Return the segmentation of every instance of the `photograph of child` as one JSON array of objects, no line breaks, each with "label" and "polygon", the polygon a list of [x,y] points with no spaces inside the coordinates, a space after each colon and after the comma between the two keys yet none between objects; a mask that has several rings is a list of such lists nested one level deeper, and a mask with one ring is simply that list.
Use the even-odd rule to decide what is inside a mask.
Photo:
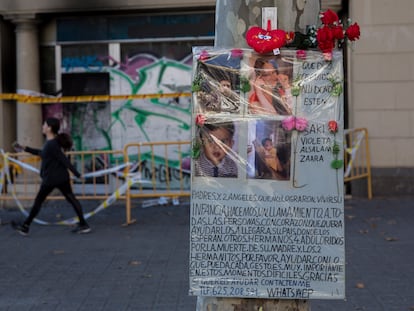
[{"label": "photograph of child", "polygon": [[249,114],[282,115],[288,115],[292,114],[292,104],[291,85],[293,70],[292,64],[285,62],[281,56],[259,57],[255,55],[249,59],[249,68],[251,72],[250,82],[251,84],[251,90],[248,97]]},{"label": "photograph of child", "polygon": [[212,120],[207,120],[202,127],[198,128],[197,139],[199,139],[201,146],[200,156],[196,159],[194,159],[194,175],[197,176],[238,178],[237,157],[236,151],[233,150],[235,133],[236,131],[234,123],[230,121],[216,123]]},{"label": "photograph of child", "polygon": [[225,61],[220,61],[221,58],[215,58],[214,61],[208,62],[201,62],[198,64],[197,73],[201,80],[201,90],[196,93],[197,104],[197,108],[196,112],[201,113],[240,113],[240,95],[238,90],[239,80],[239,70],[228,66],[233,64],[225,63]]},{"label": "photograph of child", "polygon": [[257,121],[249,123],[249,140],[247,149],[249,166],[253,168],[249,174],[248,178],[261,179],[288,180],[290,179],[291,138],[291,133],[284,130],[281,126],[281,121]]}]

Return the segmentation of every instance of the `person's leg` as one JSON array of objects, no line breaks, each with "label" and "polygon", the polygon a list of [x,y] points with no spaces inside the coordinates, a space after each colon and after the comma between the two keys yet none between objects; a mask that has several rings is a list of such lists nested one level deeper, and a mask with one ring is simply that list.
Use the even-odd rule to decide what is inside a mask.
[{"label": "person's leg", "polygon": [[88,225],[83,215],[82,208],[80,203],[73,193],[71,185],[69,181],[67,182],[62,184],[56,187],[62,192],[62,193],[68,202],[71,204],[75,211],[79,219],[79,225],[82,226],[88,226]]},{"label": "person's leg", "polygon": [[37,215],[39,212],[41,208],[42,204],[53,189],[53,187],[47,186],[43,184],[42,184],[37,194],[32,207],[28,216],[24,222],[22,223],[12,221],[11,226],[16,230],[22,235],[27,236],[29,232],[29,228],[33,220]]},{"label": "person's leg", "polygon": [[40,211],[42,204],[54,188],[53,186],[49,186],[42,184],[37,194],[32,207],[30,211],[29,215],[24,222],[24,225],[30,226],[33,220],[37,215]]}]

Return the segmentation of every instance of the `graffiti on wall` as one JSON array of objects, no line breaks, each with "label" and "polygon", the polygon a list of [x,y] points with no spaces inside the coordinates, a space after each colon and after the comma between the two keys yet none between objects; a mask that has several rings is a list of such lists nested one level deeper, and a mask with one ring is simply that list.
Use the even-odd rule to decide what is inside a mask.
[{"label": "graffiti on wall", "polygon": [[[190,140],[191,97],[178,97],[176,98],[161,98],[138,100],[118,100],[101,103],[86,103],[69,105],[64,110],[63,114],[69,125],[77,150],[120,150],[128,143]],[[103,72],[109,73],[110,95],[161,94],[167,93],[190,92],[192,66],[188,57],[180,61],[164,58],[158,58],[148,53],[137,54],[122,62],[112,58],[103,59],[97,56],[85,56],[78,58],[71,57],[62,59],[62,73]],[[169,161],[179,163],[178,159],[187,157],[190,151],[188,146],[188,150],[182,150],[181,154],[171,153]],[[166,171],[162,167],[163,163],[159,162],[158,172]],[[163,182],[162,174],[157,174],[159,182]],[[111,63],[106,67],[105,63]]]}]

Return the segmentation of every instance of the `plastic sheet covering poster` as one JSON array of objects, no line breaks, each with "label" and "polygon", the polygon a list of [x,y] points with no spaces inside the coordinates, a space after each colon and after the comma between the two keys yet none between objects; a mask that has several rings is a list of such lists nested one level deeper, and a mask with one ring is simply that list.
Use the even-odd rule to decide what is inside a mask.
[{"label": "plastic sheet covering poster", "polygon": [[344,209],[343,194],[343,63],[341,51],[334,51],[332,61],[325,60],[323,54],[317,51],[281,50],[279,55],[261,55],[247,49],[228,50],[198,47],[193,49],[194,62],[192,88],[193,112],[189,274],[190,276],[190,294],[200,296],[296,299],[342,299],[345,295]]}]

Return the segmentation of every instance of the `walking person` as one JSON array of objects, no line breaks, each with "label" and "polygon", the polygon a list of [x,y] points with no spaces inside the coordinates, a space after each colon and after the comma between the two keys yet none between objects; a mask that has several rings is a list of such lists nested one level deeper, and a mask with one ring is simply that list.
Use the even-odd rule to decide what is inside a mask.
[{"label": "walking person", "polygon": [[70,136],[63,133],[59,133],[60,123],[58,119],[54,118],[47,118],[43,124],[42,131],[46,137],[46,141],[42,149],[37,149],[21,145],[17,143],[13,147],[19,152],[24,151],[41,157],[41,164],[40,175],[42,179],[42,183],[34,201],[33,205],[28,216],[22,224],[12,222],[12,226],[21,234],[25,236],[28,235],[31,223],[40,211],[42,204],[53,189],[58,188],[64,196],[67,201],[72,205],[79,219],[78,226],[71,232],[80,233],[89,233],[91,229],[84,218],[81,205],[73,193],[70,181],[69,169],[78,179],[81,175],[71,163],[63,152],[72,149],[72,140]]}]

